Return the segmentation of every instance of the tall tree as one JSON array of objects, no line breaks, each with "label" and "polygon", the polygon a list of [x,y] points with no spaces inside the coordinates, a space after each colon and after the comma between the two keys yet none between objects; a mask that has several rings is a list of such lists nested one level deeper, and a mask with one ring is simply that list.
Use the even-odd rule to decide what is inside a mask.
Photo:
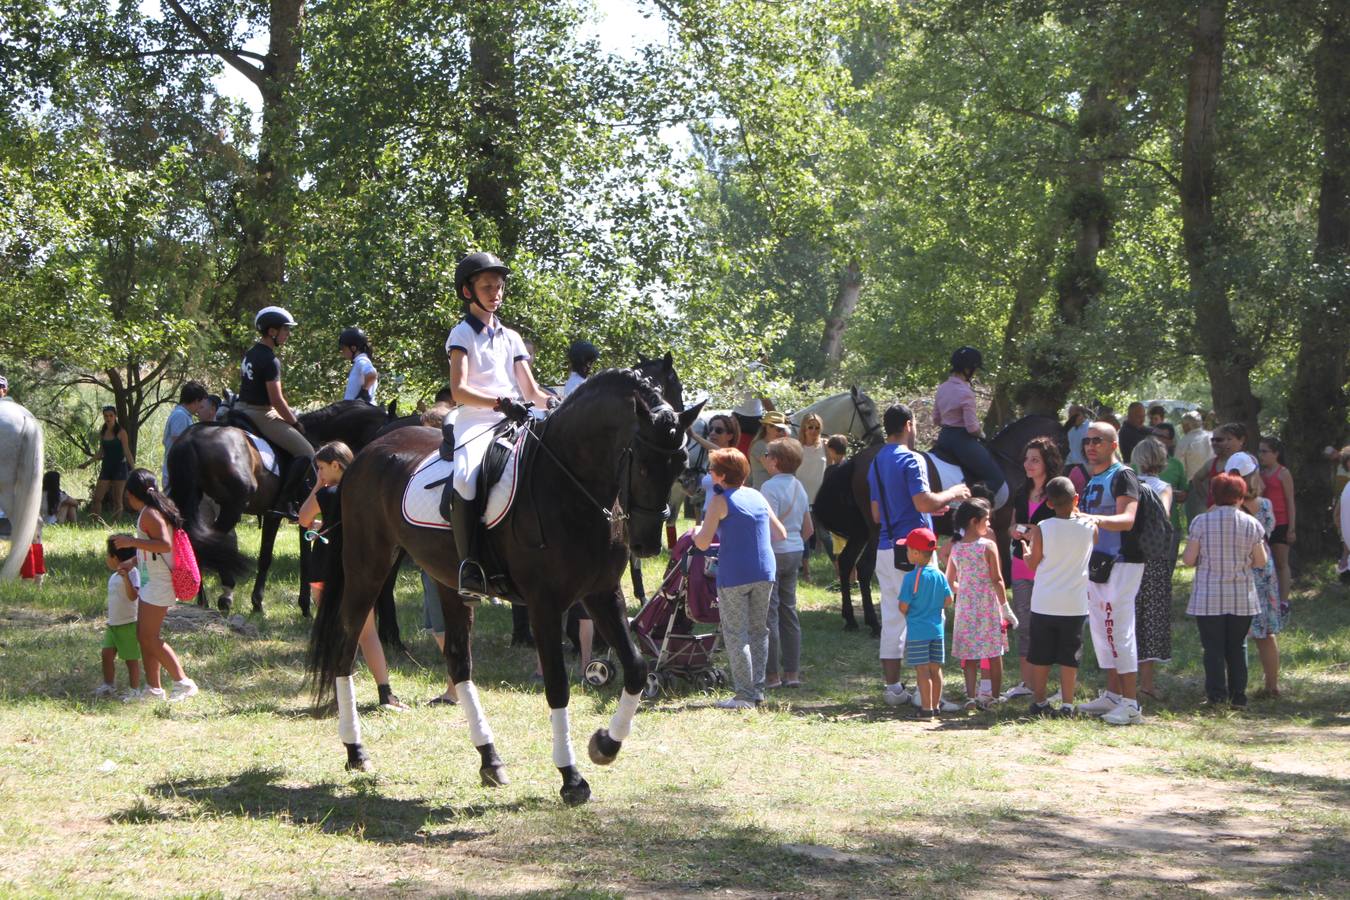
[{"label": "tall tree", "polygon": [[1350,352],[1350,6],[1335,2],[1319,3],[1320,36],[1312,55],[1321,152],[1321,175],[1318,196],[1314,279],[1301,299],[1295,376],[1289,400],[1286,434],[1290,462],[1297,484],[1300,544],[1322,552],[1334,550],[1327,514],[1333,500],[1322,447],[1339,446],[1347,439],[1347,356]]}]

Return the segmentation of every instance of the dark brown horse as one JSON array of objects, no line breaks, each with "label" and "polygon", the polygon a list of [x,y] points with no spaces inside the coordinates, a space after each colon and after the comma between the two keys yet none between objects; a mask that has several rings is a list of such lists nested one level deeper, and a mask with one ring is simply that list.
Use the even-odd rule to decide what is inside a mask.
[{"label": "dark brown horse", "polygon": [[[276,510],[280,503],[281,479],[268,470],[245,432],[222,421],[192,425],[170,448],[167,459],[170,494],[184,516],[200,567],[218,572],[223,590],[217,604],[222,613],[231,610],[236,579],[248,569],[248,561],[239,550],[235,527],[244,514],[261,517],[262,533],[256,578],[251,597],[254,611],[261,611],[265,586],[273,555],[274,542],[283,517]],[[299,416],[306,438],[315,446],[339,439],[358,452],[391,420],[391,410],[359,401],[342,401]],[[298,601],[303,614],[309,616],[311,579],[307,575],[309,544],[300,540],[301,578]],[[213,518],[206,514],[202,498],[210,498],[219,510]]]},{"label": "dark brown horse", "polygon": [[[652,383],[631,370],[608,370],[591,377],[543,421],[530,423],[526,455],[518,468],[515,505],[481,543],[485,558],[498,560],[508,580],[511,599],[526,603],[543,671],[553,735],[553,760],[563,778],[561,794],[567,804],[585,803],[591,791],[575,765],[568,727],[569,685],[560,644],[563,613],[575,602],[582,602],[600,634],[618,656],[624,675],[623,693],[609,728],[596,731],[589,744],[590,759],[600,766],[614,761],[628,733],[647,677],[647,665],[632,642],[619,581],[631,553],[642,558],[659,552],[669,487],[686,465],[685,432],[702,405],[677,414]],[[402,515],[402,496],[416,468],[439,447],[440,432],[429,428],[409,428],[380,437],[358,456],[342,480],[341,564],[326,574],[338,600],[321,604],[310,644],[309,665],[318,701],[336,689],[340,737],[347,748],[348,768],[367,770],[371,764],[361,741],[351,681],[359,631],[401,551],[435,580],[446,624],[445,659],[467,717],[471,740],[480,753],[480,778],[486,786],[505,784],[506,775],[472,679],[471,635],[475,608],[457,592],[459,563],[451,533],[409,524]]]},{"label": "dark brown horse", "polygon": [[[872,600],[870,581],[874,571],[879,526],[872,520],[868,470],[882,445],[878,444],[864,449],[851,459],[852,469],[851,485],[853,502],[858,513],[851,521],[857,523],[845,537],[848,543],[839,560],[841,576],[842,610],[847,628],[854,622],[848,577],[853,565],[857,566],[864,619],[875,635],[880,633],[880,622]],[[1067,438],[1061,424],[1051,416],[1029,415],[1010,423],[986,443],[1004,473],[1010,496],[1016,493],[1026,479],[1021,462],[1023,449],[1032,438],[1047,436],[1055,440],[1064,451],[1067,447]],[[993,513],[991,524],[1004,570],[1005,583],[1011,584],[1011,531],[1013,523],[1013,504],[1009,502]],[[935,493],[954,486],[935,481],[935,469],[929,464],[930,487]],[[939,534],[951,534],[950,526],[940,519],[935,523]]]}]

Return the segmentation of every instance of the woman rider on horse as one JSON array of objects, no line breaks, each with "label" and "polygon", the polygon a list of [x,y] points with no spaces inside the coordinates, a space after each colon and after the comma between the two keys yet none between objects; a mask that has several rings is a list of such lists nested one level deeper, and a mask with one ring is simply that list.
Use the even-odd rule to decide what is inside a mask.
[{"label": "woman rider on horse", "polygon": [[523,423],[530,414],[517,395],[544,408],[555,398],[540,389],[530,369],[530,357],[518,333],[504,326],[495,315],[502,305],[509,268],[492,253],[475,252],[458,261],[454,286],[463,306],[465,317],[451,330],[446,343],[452,391],[458,406],[447,418],[447,431],[453,435],[454,458],[451,526],[460,563],[460,591],[485,595],[485,579],[476,559],[477,524],[472,519],[478,472],[496,425],[506,418]]},{"label": "woman rider on horse", "polygon": [[254,346],[248,350],[242,360],[240,387],[234,409],[248,416],[263,437],[277,447],[291,455],[292,459],[284,476],[280,496],[282,509],[290,510],[298,503],[304,480],[311,467],[315,449],[303,435],[303,427],[287,402],[282,391],[280,364],[275,353],[287,340],[296,322],[287,310],[278,306],[267,306],[256,315],[255,324],[260,336]]},{"label": "woman rider on horse", "polygon": [[955,456],[962,469],[986,485],[992,496],[992,505],[998,509],[1006,500],[1005,478],[1000,467],[981,441],[982,430],[978,419],[975,394],[971,382],[975,371],[982,367],[982,354],[974,347],[964,346],[954,352],[951,359],[951,373],[947,381],[936,389],[932,422],[941,429],[935,446]]},{"label": "woman rider on horse", "polygon": [[373,405],[378,384],[378,373],[372,361],[372,351],[366,334],[358,327],[348,327],[341,332],[338,339],[339,350],[342,357],[352,363],[343,399],[347,401],[352,400],[362,400]]}]

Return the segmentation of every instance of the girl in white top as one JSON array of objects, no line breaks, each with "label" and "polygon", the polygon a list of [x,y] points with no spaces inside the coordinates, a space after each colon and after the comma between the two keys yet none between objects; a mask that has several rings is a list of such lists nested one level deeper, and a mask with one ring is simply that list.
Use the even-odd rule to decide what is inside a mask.
[{"label": "girl in white top", "polygon": [[363,400],[374,405],[376,392],[378,388],[378,373],[371,358],[372,350],[365,334],[360,328],[350,327],[343,330],[339,336],[338,343],[341,356],[352,363],[351,364],[343,400]]},{"label": "girl in white top", "polygon": [[126,484],[126,502],[130,509],[138,514],[136,537],[118,536],[113,539],[118,550],[133,546],[137,551],[140,588],[136,636],[141,646],[147,687],[139,697],[145,699],[167,699],[161,685],[160,667],[167,669],[173,681],[172,693],[167,697],[173,703],[198,694],[198,686],[186,674],[174,650],[161,637],[162,622],[175,601],[172,581],[172,542],[175,529],[184,527],[182,517],[173,501],[159,491],[153,473],[140,467],[132,471]]}]

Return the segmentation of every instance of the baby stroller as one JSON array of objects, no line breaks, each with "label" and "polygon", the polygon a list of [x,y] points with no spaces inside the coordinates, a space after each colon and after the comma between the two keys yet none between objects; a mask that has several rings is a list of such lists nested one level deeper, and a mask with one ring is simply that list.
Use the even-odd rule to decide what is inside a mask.
[{"label": "baby stroller", "polygon": [[679,538],[671,552],[671,560],[660,588],[641,608],[630,623],[635,643],[652,665],[644,695],[648,700],[673,689],[679,679],[703,691],[727,683],[727,673],[713,665],[712,657],[722,640],[718,629],[699,631],[697,625],[716,626],[720,621],[716,590],[717,545],[701,552],[693,545],[693,532],[689,531]]}]

